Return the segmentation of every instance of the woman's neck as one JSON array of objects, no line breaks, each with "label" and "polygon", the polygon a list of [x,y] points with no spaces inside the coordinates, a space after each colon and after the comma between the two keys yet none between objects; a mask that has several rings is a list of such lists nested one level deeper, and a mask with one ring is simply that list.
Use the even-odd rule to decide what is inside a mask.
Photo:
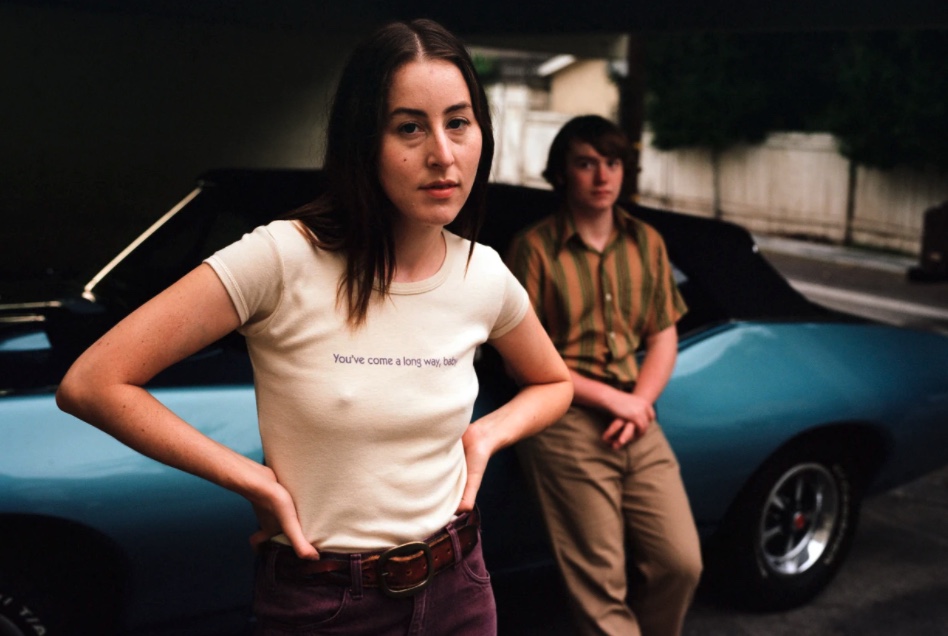
[{"label": "woman's neck", "polygon": [[446,244],[441,227],[419,229],[409,232],[395,232],[395,269],[392,282],[413,282],[428,279],[439,271],[444,261],[446,254]]}]

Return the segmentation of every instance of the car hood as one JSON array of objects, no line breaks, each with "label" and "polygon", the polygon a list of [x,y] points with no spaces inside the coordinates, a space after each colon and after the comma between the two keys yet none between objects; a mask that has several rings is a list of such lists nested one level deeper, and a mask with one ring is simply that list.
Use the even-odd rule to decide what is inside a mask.
[{"label": "car hood", "polygon": [[32,305],[55,302],[59,302],[71,297],[76,297],[80,295],[82,286],[74,281],[65,279],[54,273],[43,276],[14,276],[0,277],[0,315],[10,312],[19,311],[17,308],[25,304]]}]

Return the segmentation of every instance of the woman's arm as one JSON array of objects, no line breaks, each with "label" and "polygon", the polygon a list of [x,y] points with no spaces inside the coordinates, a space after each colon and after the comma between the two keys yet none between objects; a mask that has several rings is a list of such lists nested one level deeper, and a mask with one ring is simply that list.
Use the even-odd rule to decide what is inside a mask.
[{"label": "woman's arm", "polygon": [[64,377],[56,394],[57,403],[61,409],[99,428],[135,450],[160,462],[201,477],[244,496],[254,505],[265,529],[250,539],[255,545],[267,534],[285,533],[300,556],[314,558],[317,552],[303,537],[293,502],[288,492],[278,484],[272,470],[211,439],[175,415],[142,387],[159,372],[221,338],[239,326],[239,317],[222,283],[209,265],[202,264],[116,325],[77,359]]},{"label": "woman's arm", "polygon": [[508,371],[522,388],[510,401],[498,409],[478,419],[469,426],[462,439],[468,466],[467,482],[458,511],[463,512],[472,509],[489,457],[500,449],[537,432],[550,425],[566,411],[572,399],[573,390],[569,372],[532,309],[529,309],[519,325],[503,336],[490,342],[500,354]]}]

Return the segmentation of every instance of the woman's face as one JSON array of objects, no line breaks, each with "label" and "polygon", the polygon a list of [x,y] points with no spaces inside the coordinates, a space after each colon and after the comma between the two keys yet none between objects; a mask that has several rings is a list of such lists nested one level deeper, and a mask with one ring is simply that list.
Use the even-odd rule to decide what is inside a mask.
[{"label": "woman's face", "polygon": [[467,199],[474,181],[481,155],[482,135],[473,110],[470,93],[459,69],[452,63],[441,60],[424,60],[410,62],[398,69],[393,78],[387,105],[387,120],[382,131],[379,162],[379,177],[383,190],[395,206],[403,222],[442,227],[454,220]]}]

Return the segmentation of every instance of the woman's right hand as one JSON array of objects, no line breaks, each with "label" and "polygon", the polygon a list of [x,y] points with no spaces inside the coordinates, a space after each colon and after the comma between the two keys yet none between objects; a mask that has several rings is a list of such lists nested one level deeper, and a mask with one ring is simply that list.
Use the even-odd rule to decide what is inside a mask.
[{"label": "woman's right hand", "polygon": [[264,471],[261,483],[254,495],[248,495],[261,528],[250,536],[250,545],[255,551],[263,543],[282,533],[286,536],[295,552],[300,559],[315,560],[319,558],[318,551],[305,538],[295,505],[290,494],[277,480],[274,472],[266,466],[260,467]]},{"label": "woman's right hand", "polygon": [[56,397],[60,408],[99,428],[135,450],[158,461],[198,476],[242,495],[254,505],[262,530],[252,536],[253,545],[283,532],[300,558],[317,559],[319,554],[305,539],[293,500],[271,469],[215,441],[174,414],[143,387],[159,372],[216,341],[240,326],[240,318],[221,280],[208,264],[202,264],[121,321],[78,358],[61,382]]}]

